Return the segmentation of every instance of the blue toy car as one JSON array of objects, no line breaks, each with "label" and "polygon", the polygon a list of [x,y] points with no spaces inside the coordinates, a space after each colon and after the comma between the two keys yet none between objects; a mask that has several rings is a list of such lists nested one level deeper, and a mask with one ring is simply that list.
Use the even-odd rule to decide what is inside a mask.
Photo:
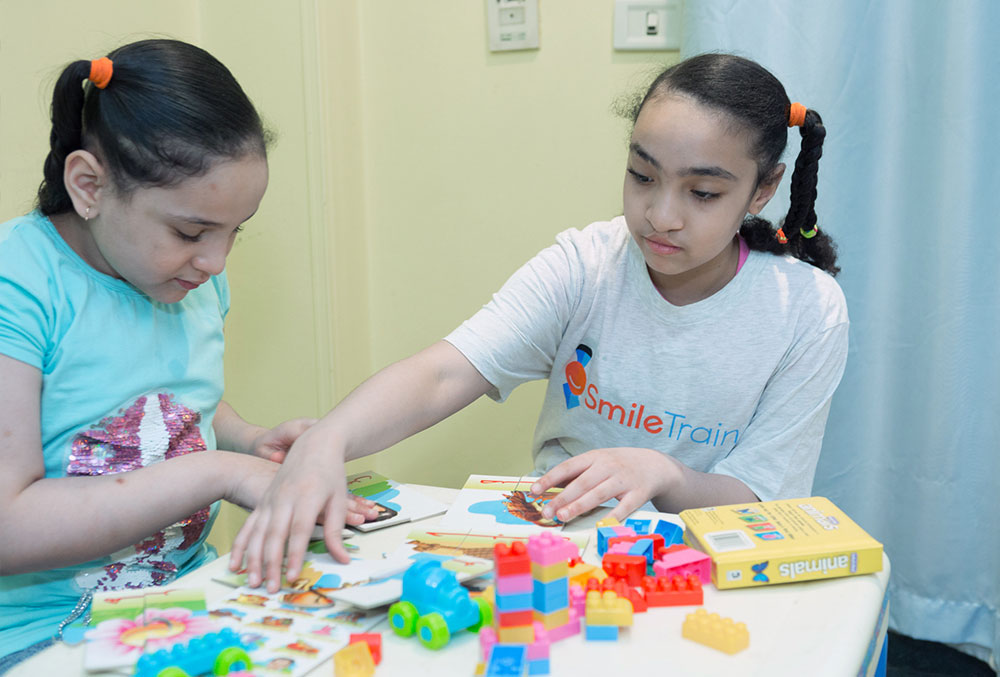
[{"label": "blue toy car", "polygon": [[454,572],[443,569],[440,561],[427,559],[418,561],[409,568],[403,576],[403,590],[400,601],[391,606],[388,613],[390,625],[397,635],[408,637],[416,633],[420,642],[427,648],[437,649],[446,645],[453,633],[466,629],[477,633],[481,627],[492,624],[493,614],[491,605],[482,598],[470,598],[469,591],[458,582]]}]

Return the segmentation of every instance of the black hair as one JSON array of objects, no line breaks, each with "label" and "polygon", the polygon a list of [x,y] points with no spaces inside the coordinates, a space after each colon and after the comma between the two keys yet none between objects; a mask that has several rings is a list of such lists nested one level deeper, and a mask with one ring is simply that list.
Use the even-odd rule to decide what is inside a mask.
[{"label": "black hair", "polygon": [[204,174],[219,160],[238,159],[254,153],[265,158],[268,135],[255,108],[229,70],[205,50],[185,42],[163,39],[150,39],[127,44],[107,54],[113,63],[113,73],[105,89],[100,89],[88,80],[92,62],[81,60],[66,65],[54,88],[51,110],[50,150],[44,162],[43,179],[37,194],[37,206],[43,214],[52,215],[71,211],[73,206],[63,181],[65,159],[72,152],[84,148],[94,153],[107,167],[114,189],[126,198],[135,187],[170,186],[185,178]]},{"label": "black hair", "polygon": [[[787,143],[787,130],[791,103],[783,87],[776,77],[756,62],[730,54],[708,53],[692,57],[664,70],[652,83],[641,100],[627,112],[634,124],[645,102],[673,93],[688,96],[702,105],[724,113],[735,126],[748,134],[751,154],[757,164],[757,186],[771,179]],[[826,131],[819,113],[808,108],[800,130],[802,141],[791,178],[791,197],[789,211],[779,226],[787,241],[779,242],[778,234],[769,221],[757,216],[746,217],[739,232],[750,248],[777,254],[790,254],[833,275],[838,274],[836,247],[829,235],[819,230],[811,237],[817,222],[815,208],[818,166]]]}]

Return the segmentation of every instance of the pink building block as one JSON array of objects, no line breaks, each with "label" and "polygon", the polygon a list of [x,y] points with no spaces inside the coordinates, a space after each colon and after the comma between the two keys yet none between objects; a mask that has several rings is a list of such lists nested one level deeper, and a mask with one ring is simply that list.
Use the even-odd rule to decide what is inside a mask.
[{"label": "pink building block", "polygon": [[498,639],[496,631],[493,627],[485,626],[480,629],[478,634],[481,650],[483,662],[488,662],[491,649],[498,643]]},{"label": "pink building block", "polygon": [[658,561],[654,562],[653,569],[656,577],[670,577],[676,575],[682,576],[693,575],[697,576],[704,585],[711,581],[710,558],[703,553],[683,545],[676,544],[666,548],[661,555]]},{"label": "pink building block", "polygon": [[528,645],[526,657],[528,661],[543,659],[548,659],[550,656],[550,643],[549,632],[541,622],[534,622],[535,643]]},{"label": "pink building block", "polygon": [[579,556],[579,549],[573,542],[566,538],[549,532],[540,533],[529,538],[527,548],[529,556],[532,562],[543,566],[568,561]]},{"label": "pink building block", "polygon": [[568,611],[569,613],[569,621],[564,625],[548,629],[548,638],[550,642],[555,642],[565,638],[580,633],[580,623],[581,615],[576,612],[571,606]]},{"label": "pink building block", "polygon": [[533,576],[529,573],[495,577],[495,589],[497,593],[502,595],[522,593],[531,593],[533,590]]},{"label": "pink building block", "polygon": [[581,617],[585,612],[586,591],[581,585],[575,584],[571,584],[569,593],[570,597],[570,607],[575,609]]}]

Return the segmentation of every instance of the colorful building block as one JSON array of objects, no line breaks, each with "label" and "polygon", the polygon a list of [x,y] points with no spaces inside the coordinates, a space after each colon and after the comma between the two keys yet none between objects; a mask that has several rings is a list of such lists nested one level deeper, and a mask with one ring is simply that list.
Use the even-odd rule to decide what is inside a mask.
[{"label": "colorful building block", "polygon": [[653,572],[658,577],[670,577],[674,575],[686,576],[690,574],[697,575],[703,584],[711,582],[711,562],[708,555],[683,545],[673,545],[666,548],[655,563],[653,563]]},{"label": "colorful building block", "polygon": [[602,567],[609,577],[624,579],[630,585],[640,585],[642,579],[647,573],[646,559],[644,557],[624,554],[608,553],[602,557]]},{"label": "colorful building block", "polygon": [[620,521],[615,518],[611,517],[606,517],[596,522],[596,527],[600,528],[601,527],[619,526],[621,525]]},{"label": "colorful building block", "polygon": [[334,673],[336,677],[372,677],[375,673],[375,663],[367,642],[355,642],[336,652],[333,657],[334,667]]},{"label": "colorful building block", "polygon": [[494,549],[494,559],[496,577],[531,573],[531,561],[524,542],[516,541],[511,544],[495,544]]},{"label": "colorful building block", "polygon": [[683,527],[672,522],[660,519],[654,529],[654,533],[660,535],[664,538],[666,547],[673,544],[681,544],[683,541]]},{"label": "colorful building block", "polygon": [[570,567],[568,562],[561,561],[547,565],[543,565],[533,562],[531,569],[531,577],[535,580],[543,582],[548,582],[562,578],[567,578],[569,575]]},{"label": "colorful building block", "polygon": [[569,592],[570,594],[570,607],[576,610],[581,615],[585,614],[586,589],[582,585],[576,584],[571,584]]},{"label": "colorful building block", "polygon": [[492,647],[499,642],[496,630],[491,627],[483,627],[479,633],[479,642],[481,651],[481,655],[483,663],[489,660],[489,654]]},{"label": "colorful building block", "polygon": [[662,606],[703,605],[703,589],[700,579],[692,574],[684,577],[679,576],[663,577],[645,577],[642,582],[645,598],[648,605],[657,607]]},{"label": "colorful building block", "polygon": [[534,620],[541,623],[547,630],[551,631],[556,628],[569,622],[570,616],[570,610],[568,606],[561,609],[547,613],[537,610],[534,611]]},{"label": "colorful building block", "polygon": [[520,677],[524,674],[526,663],[526,647],[498,644],[492,647],[486,667],[486,677],[492,677],[513,676]]},{"label": "colorful building block", "polygon": [[549,658],[542,658],[544,659],[528,660],[528,670],[527,674],[530,676],[537,675],[550,675],[550,663]]},{"label": "colorful building block", "polygon": [[580,562],[568,567],[567,577],[569,580],[570,584],[574,584],[585,585],[588,578],[594,575],[594,572],[600,571],[604,572],[600,568],[590,564]]},{"label": "colorful building block", "polygon": [[619,628],[615,625],[592,625],[588,623],[585,626],[585,631],[584,635],[586,640],[597,641],[616,641],[619,636]]},{"label": "colorful building block", "polygon": [[535,610],[547,614],[564,608],[569,605],[569,588],[567,579],[563,578],[547,583],[539,581],[534,581],[532,600],[532,605]]},{"label": "colorful building block", "polygon": [[576,634],[580,633],[582,614],[577,613],[576,609],[570,608],[568,611],[568,621],[564,624],[547,629],[549,641],[555,642]]},{"label": "colorful building block", "polygon": [[608,552],[621,552],[615,547],[621,544],[626,543],[634,545],[636,549],[630,548],[625,554],[640,554],[647,558],[647,566],[651,566],[665,550],[665,542],[664,537],[658,534],[649,534],[647,535],[625,536],[617,536],[608,540]]},{"label": "colorful building block", "polygon": [[533,643],[535,639],[533,626],[529,625],[524,626],[504,627],[500,627],[496,629],[498,642],[502,644],[522,644],[527,645]]},{"label": "colorful building block", "polygon": [[606,591],[602,593],[591,591],[587,593],[586,606],[586,624],[588,628],[593,625],[604,625],[631,626],[633,619],[633,611],[631,603],[626,599],[619,597],[614,591]]},{"label": "colorful building block", "polygon": [[634,530],[621,526],[613,526],[609,527],[601,527],[597,528],[597,533],[598,539],[597,544],[599,556],[603,556],[606,552],[608,545],[608,540],[613,537],[630,535],[635,536]]},{"label": "colorful building block", "polygon": [[499,610],[496,614],[496,623],[498,627],[512,627],[530,625],[534,620],[534,610],[529,608],[521,611],[505,612]]},{"label": "colorful building block", "polygon": [[702,608],[688,615],[682,625],[682,636],[728,654],[734,654],[749,647],[749,633],[744,623],[738,623],[731,619],[722,617],[715,613],[709,613]]},{"label": "colorful building block", "polygon": [[512,612],[532,609],[532,592],[504,594],[495,594],[495,605],[498,612]]},{"label": "colorful building block", "polygon": [[349,643],[354,643],[359,641],[364,642],[368,645],[369,649],[375,665],[379,665],[382,657],[382,637],[380,633],[351,633],[349,637]]},{"label": "colorful building block", "polygon": [[543,533],[531,536],[528,541],[527,550],[532,563],[545,566],[560,562],[566,562],[579,556],[579,548],[569,539],[550,532]]},{"label": "colorful building block", "polygon": [[551,642],[548,631],[540,622],[533,622],[534,638],[534,642],[528,645],[526,657],[529,661],[549,658]]},{"label": "colorful building block", "polygon": [[532,585],[535,578],[532,573],[522,574],[500,576],[496,576],[495,581],[495,592],[499,594],[512,594],[530,592],[532,591]]},{"label": "colorful building block", "polygon": [[651,520],[635,519],[626,519],[624,526],[625,526],[634,530],[636,534],[649,534],[650,532]]}]

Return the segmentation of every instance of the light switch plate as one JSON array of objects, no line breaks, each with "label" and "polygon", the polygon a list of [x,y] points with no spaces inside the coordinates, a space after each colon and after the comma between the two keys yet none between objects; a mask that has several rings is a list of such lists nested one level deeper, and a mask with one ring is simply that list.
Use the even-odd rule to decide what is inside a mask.
[{"label": "light switch plate", "polygon": [[683,0],[616,0],[614,22],[614,49],[619,50],[679,50],[681,46],[681,18],[683,7]]},{"label": "light switch plate", "polygon": [[538,49],[539,42],[538,0],[485,0],[490,51],[505,51],[531,49]]}]

